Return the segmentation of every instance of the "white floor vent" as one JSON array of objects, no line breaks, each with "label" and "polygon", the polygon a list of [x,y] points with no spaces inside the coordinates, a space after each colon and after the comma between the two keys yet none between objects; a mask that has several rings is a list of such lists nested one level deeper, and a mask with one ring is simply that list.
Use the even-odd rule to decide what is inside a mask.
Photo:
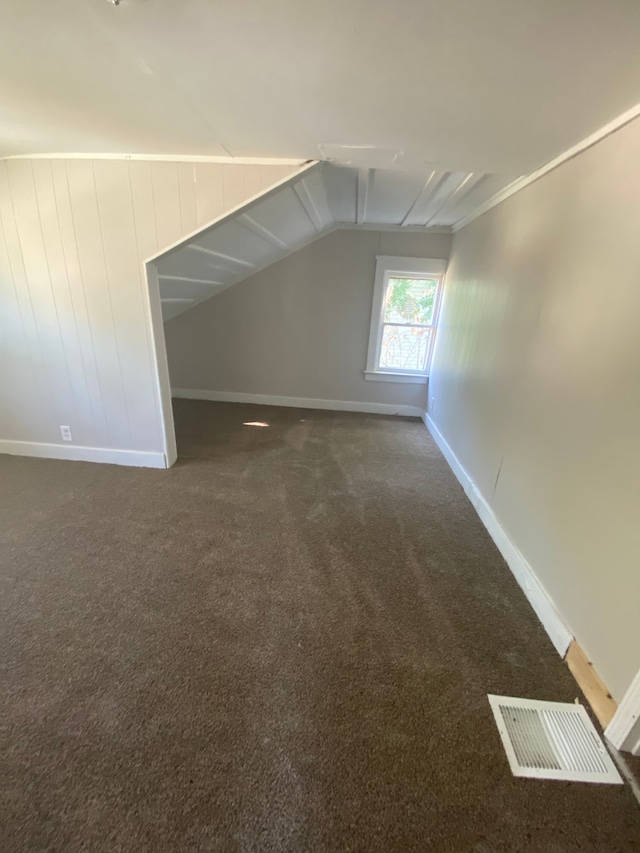
[{"label": "white floor vent", "polygon": [[548,779],[611,784],[624,784],[608,752],[582,705],[521,699],[517,698],[489,695],[488,697],[512,771],[515,776]]}]

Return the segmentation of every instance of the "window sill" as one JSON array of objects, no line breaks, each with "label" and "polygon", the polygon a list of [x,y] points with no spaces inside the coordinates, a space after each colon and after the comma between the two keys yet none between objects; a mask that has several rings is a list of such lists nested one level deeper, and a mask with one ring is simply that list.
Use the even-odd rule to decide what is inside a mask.
[{"label": "window sill", "polygon": [[394,382],[418,384],[428,384],[428,376],[423,374],[397,373],[378,371],[364,371],[365,380],[372,381]]}]

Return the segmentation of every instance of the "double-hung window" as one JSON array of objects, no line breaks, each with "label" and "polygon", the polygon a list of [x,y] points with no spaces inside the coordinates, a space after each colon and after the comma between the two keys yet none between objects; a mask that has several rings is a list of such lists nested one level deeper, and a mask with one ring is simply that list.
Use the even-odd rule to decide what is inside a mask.
[{"label": "double-hung window", "polygon": [[378,256],[377,261],[368,355],[365,377],[372,380],[411,382],[426,382],[435,338],[443,279],[447,263],[439,260],[384,256]]}]

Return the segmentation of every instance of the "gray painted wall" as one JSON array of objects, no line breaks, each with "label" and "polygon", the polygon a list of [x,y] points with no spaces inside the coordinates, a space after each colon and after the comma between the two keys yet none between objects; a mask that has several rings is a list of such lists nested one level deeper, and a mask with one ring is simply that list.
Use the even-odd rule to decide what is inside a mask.
[{"label": "gray painted wall", "polygon": [[344,230],[336,231],[165,324],[165,333],[171,379],[173,388],[248,393],[329,400],[426,406],[426,386],[364,380],[374,283],[375,257],[380,254],[448,259],[451,235]]},{"label": "gray painted wall", "polygon": [[640,121],[636,120],[476,220],[456,234],[447,276],[429,394],[436,401],[429,414],[511,538],[539,578],[618,702],[640,667],[640,197]]}]

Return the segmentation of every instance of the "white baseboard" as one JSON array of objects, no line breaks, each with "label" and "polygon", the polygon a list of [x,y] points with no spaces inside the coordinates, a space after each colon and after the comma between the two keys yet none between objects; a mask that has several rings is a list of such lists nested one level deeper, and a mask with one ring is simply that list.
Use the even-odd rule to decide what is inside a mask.
[{"label": "white baseboard", "polygon": [[509,537],[476,485],[464,469],[448,444],[426,412],[423,416],[425,424],[478,514],[542,624],[559,654],[564,657],[574,637],[532,568]]},{"label": "white baseboard", "polygon": [[636,756],[640,756],[640,669],[619,705],[613,718],[603,733],[616,749],[630,752]]},{"label": "white baseboard", "polygon": [[217,391],[177,388],[172,388],[172,397],[177,398],[264,405],[311,409],[331,410],[418,417],[422,417],[423,410],[416,406],[348,401],[255,394],[240,392]]},{"label": "white baseboard", "polygon": [[65,460],[114,464],[127,466],[157,468],[167,468],[164,454],[159,452],[149,452],[77,446],[72,444],[66,445],[4,440],[0,440],[0,454],[14,455]]}]

